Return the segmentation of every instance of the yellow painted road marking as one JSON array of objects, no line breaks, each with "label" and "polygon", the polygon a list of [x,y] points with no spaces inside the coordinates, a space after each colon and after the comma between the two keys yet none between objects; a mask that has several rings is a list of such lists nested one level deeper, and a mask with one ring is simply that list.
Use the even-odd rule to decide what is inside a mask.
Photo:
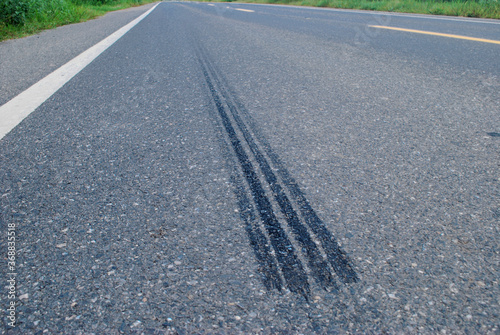
[{"label": "yellow painted road marking", "polygon": [[500,46],[500,41],[487,39],[470,37],[466,36],[440,33],[425,31],[410,29],[391,27],[386,26],[370,25],[370,27],[376,28],[393,30],[407,32],[423,34],[445,37],[460,39],[467,40],[482,42],[495,44],[499,44]]},{"label": "yellow painted road marking", "polygon": [[246,12],[250,12],[252,13],[256,11],[252,10],[251,10],[239,8],[233,8],[236,10]]}]

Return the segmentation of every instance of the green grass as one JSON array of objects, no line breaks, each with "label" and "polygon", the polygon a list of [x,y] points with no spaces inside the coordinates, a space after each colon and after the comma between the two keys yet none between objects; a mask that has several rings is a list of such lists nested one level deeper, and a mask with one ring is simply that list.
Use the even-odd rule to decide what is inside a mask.
[{"label": "green grass", "polygon": [[82,22],[95,18],[111,11],[132,7],[154,2],[158,0],[0,0],[0,41],[32,35],[44,30],[49,29],[68,24]]},{"label": "green grass", "polygon": [[233,2],[252,3],[261,3],[284,4],[304,6],[327,7],[349,9],[374,10],[380,11],[414,13],[456,16],[500,19],[500,0],[452,0],[448,1],[444,0],[236,0]]}]

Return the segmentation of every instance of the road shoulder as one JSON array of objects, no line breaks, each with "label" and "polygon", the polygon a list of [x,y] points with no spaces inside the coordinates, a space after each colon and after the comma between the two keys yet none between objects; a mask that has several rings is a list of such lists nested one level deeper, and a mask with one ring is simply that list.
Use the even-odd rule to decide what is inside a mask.
[{"label": "road shoulder", "polygon": [[156,4],[154,3],[109,13],[99,18],[82,23],[68,25],[45,31],[39,34],[20,39],[6,41],[0,43],[0,106],[4,104],[67,62],[139,16]]}]

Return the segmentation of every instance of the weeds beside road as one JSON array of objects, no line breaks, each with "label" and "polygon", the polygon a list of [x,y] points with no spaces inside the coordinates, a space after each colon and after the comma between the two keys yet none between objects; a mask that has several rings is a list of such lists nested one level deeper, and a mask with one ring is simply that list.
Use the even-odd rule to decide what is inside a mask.
[{"label": "weeds beside road", "polygon": [[0,0],[0,41],[8,39],[21,37],[37,33],[43,30],[53,28],[67,24],[82,22],[99,16],[111,11],[154,2],[158,0]]}]

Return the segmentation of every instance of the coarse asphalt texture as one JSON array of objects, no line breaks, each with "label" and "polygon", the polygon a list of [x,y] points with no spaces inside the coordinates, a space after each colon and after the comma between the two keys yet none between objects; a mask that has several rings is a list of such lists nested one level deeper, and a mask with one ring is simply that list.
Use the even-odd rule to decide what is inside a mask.
[{"label": "coarse asphalt texture", "polygon": [[155,5],[150,4],[109,13],[96,19],[81,23],[63,26],[56,29],[47,30],[35,35],[15,40],[0,42],[0,106],[4,104],[29,87],[67,62],[114,32]]},{"label": "coarse asphalt texture", "polygon": [[[375,28],[373,24],[500,40],[500,22],[481,20],[320,9],[226,3],[163,2],[142,21],[96,59],[0,141],[1,284],[6,287],[0,299],[2,310],[8,310],[8,227],[16,227],[16,328],[10,327],[7,311],[0,318],[4,334],[335,334],[336,333],[499,333],[499,223],[500,45]],[[10,71],[20,71],[17,88],[1,93],[2,103],[10,99],[50,69],[42,65],[30,79],[21,79],[22,71],[2,65],[2,77]],[[97,23],[109,27],[110,33],[151,7],[115,15],[117,21]],[[0,54],[9,58],[9,48],[36,43],[36,37],[0,44]],[[87,46],[75,46],[60,65],[107,35],[105,34]],[[80,29],[62,35],[69,41]]]}]

